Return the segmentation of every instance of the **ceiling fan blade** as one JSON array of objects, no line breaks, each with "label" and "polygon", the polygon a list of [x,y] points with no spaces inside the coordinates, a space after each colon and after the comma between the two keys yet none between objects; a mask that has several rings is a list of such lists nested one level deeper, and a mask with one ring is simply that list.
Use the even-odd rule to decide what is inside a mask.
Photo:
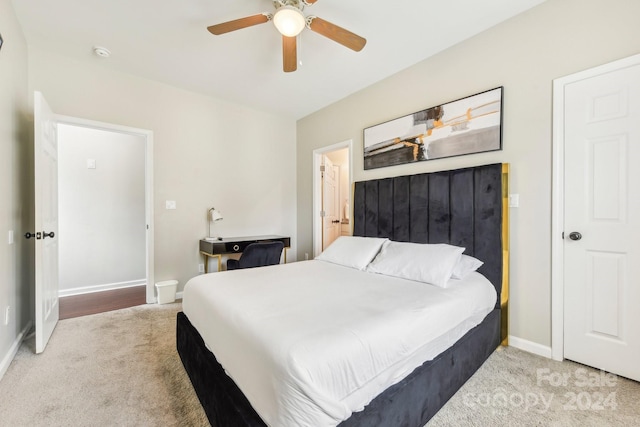
[{"label": "ceiling fan blade", "polygon": [[243,18],[214,25],[207,27],[208,31],[215,35],[219,35],[233,31],[264,23],[265,23],[271,20],[271,14],[264,13]]},{"label": "ceiling fan blade", "polygon": [[282,36],[283,48],[283,68],[284,72],[291,72],[296,71],[297,67],[297,37],[290,37]]},{"label": "ceiling fan blade", "polygon": [[358,51],[362,50],[366,43],[366,39],[363,38],[343,28],[317,17],[311,17],[309,28],[313,31],[326,37],[346,47],[358,52]]}]

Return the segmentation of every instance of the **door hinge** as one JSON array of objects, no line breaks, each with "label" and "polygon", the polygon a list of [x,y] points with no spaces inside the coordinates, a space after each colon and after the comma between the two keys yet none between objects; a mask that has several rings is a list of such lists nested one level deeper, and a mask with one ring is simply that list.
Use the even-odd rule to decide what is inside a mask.
[{"label": "door hinge", "polygon": [[320,215],[323,219],[326,215],[326,212],[324,211],[320,211]]},{"label": "door hinge", "polygon": [[322,165],[320,167],[320,172],[325,172],[325,167],[326,166]]},{"label": "door hinge", "polygon": [[562,239],[566,238],[565,237],[565,233],[563,231],[562,233]]}]

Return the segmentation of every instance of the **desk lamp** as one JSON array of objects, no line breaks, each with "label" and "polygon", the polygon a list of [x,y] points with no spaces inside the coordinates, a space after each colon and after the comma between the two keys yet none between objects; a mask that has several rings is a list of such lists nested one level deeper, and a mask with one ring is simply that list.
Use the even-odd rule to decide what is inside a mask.
[{"label": "desk lamp", "polygon": [[206,240],[222,240],[222,238],[220,237],[212,237],[211,229],[212,223],[220,221],[224,218],[223,217],[220,211],[212,207],[213,208],[210,208],[208,212],[209,228],[209,237],[206,238]]}]

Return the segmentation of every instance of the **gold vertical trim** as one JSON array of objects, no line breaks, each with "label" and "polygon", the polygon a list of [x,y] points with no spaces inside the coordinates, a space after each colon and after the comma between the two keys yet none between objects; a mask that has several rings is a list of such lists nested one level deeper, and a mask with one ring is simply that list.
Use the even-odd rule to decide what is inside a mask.
[{"label": "gold vertical trim", "polygon": [[351,182],[351,191],[349,201],[350,205],[349,206],[349,216],[350,214],[349,221],[349,225],[350,233],[349,233],[352,237],[354,234],[354,225],[355,217],[354,219],[355,207],[355,182]]},{"label": "gold vertical trim", "polygon": [[509,173],[510,169],[508,163],[502,163],[502,239],[503,261],[502,289],[501,294],[501,343],[504,347],[508,345],[509,327],[508,329],[509,313],[509,260],[510,256],[509,241]]}]

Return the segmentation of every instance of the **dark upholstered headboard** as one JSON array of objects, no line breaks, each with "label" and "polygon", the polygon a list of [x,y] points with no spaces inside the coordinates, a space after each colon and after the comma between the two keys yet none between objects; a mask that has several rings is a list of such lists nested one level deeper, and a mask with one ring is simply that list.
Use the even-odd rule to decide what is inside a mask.
[{"label": "dark upholstered headboard", "polygon": [[467,248],[465,253],[481,260],[485,264],[478,270],[496,286],[499,308],[503,277],[506,273],[503,264],[508,259],[506,217],[508,211],[503,208],[503,199],[508,196],[506,191],[508,166],[500,163],[461,169],[356,182],[354,192],[353,234],[357,236],[374,237],[386,237],[392,240],[420,243],[446,243]]}]

